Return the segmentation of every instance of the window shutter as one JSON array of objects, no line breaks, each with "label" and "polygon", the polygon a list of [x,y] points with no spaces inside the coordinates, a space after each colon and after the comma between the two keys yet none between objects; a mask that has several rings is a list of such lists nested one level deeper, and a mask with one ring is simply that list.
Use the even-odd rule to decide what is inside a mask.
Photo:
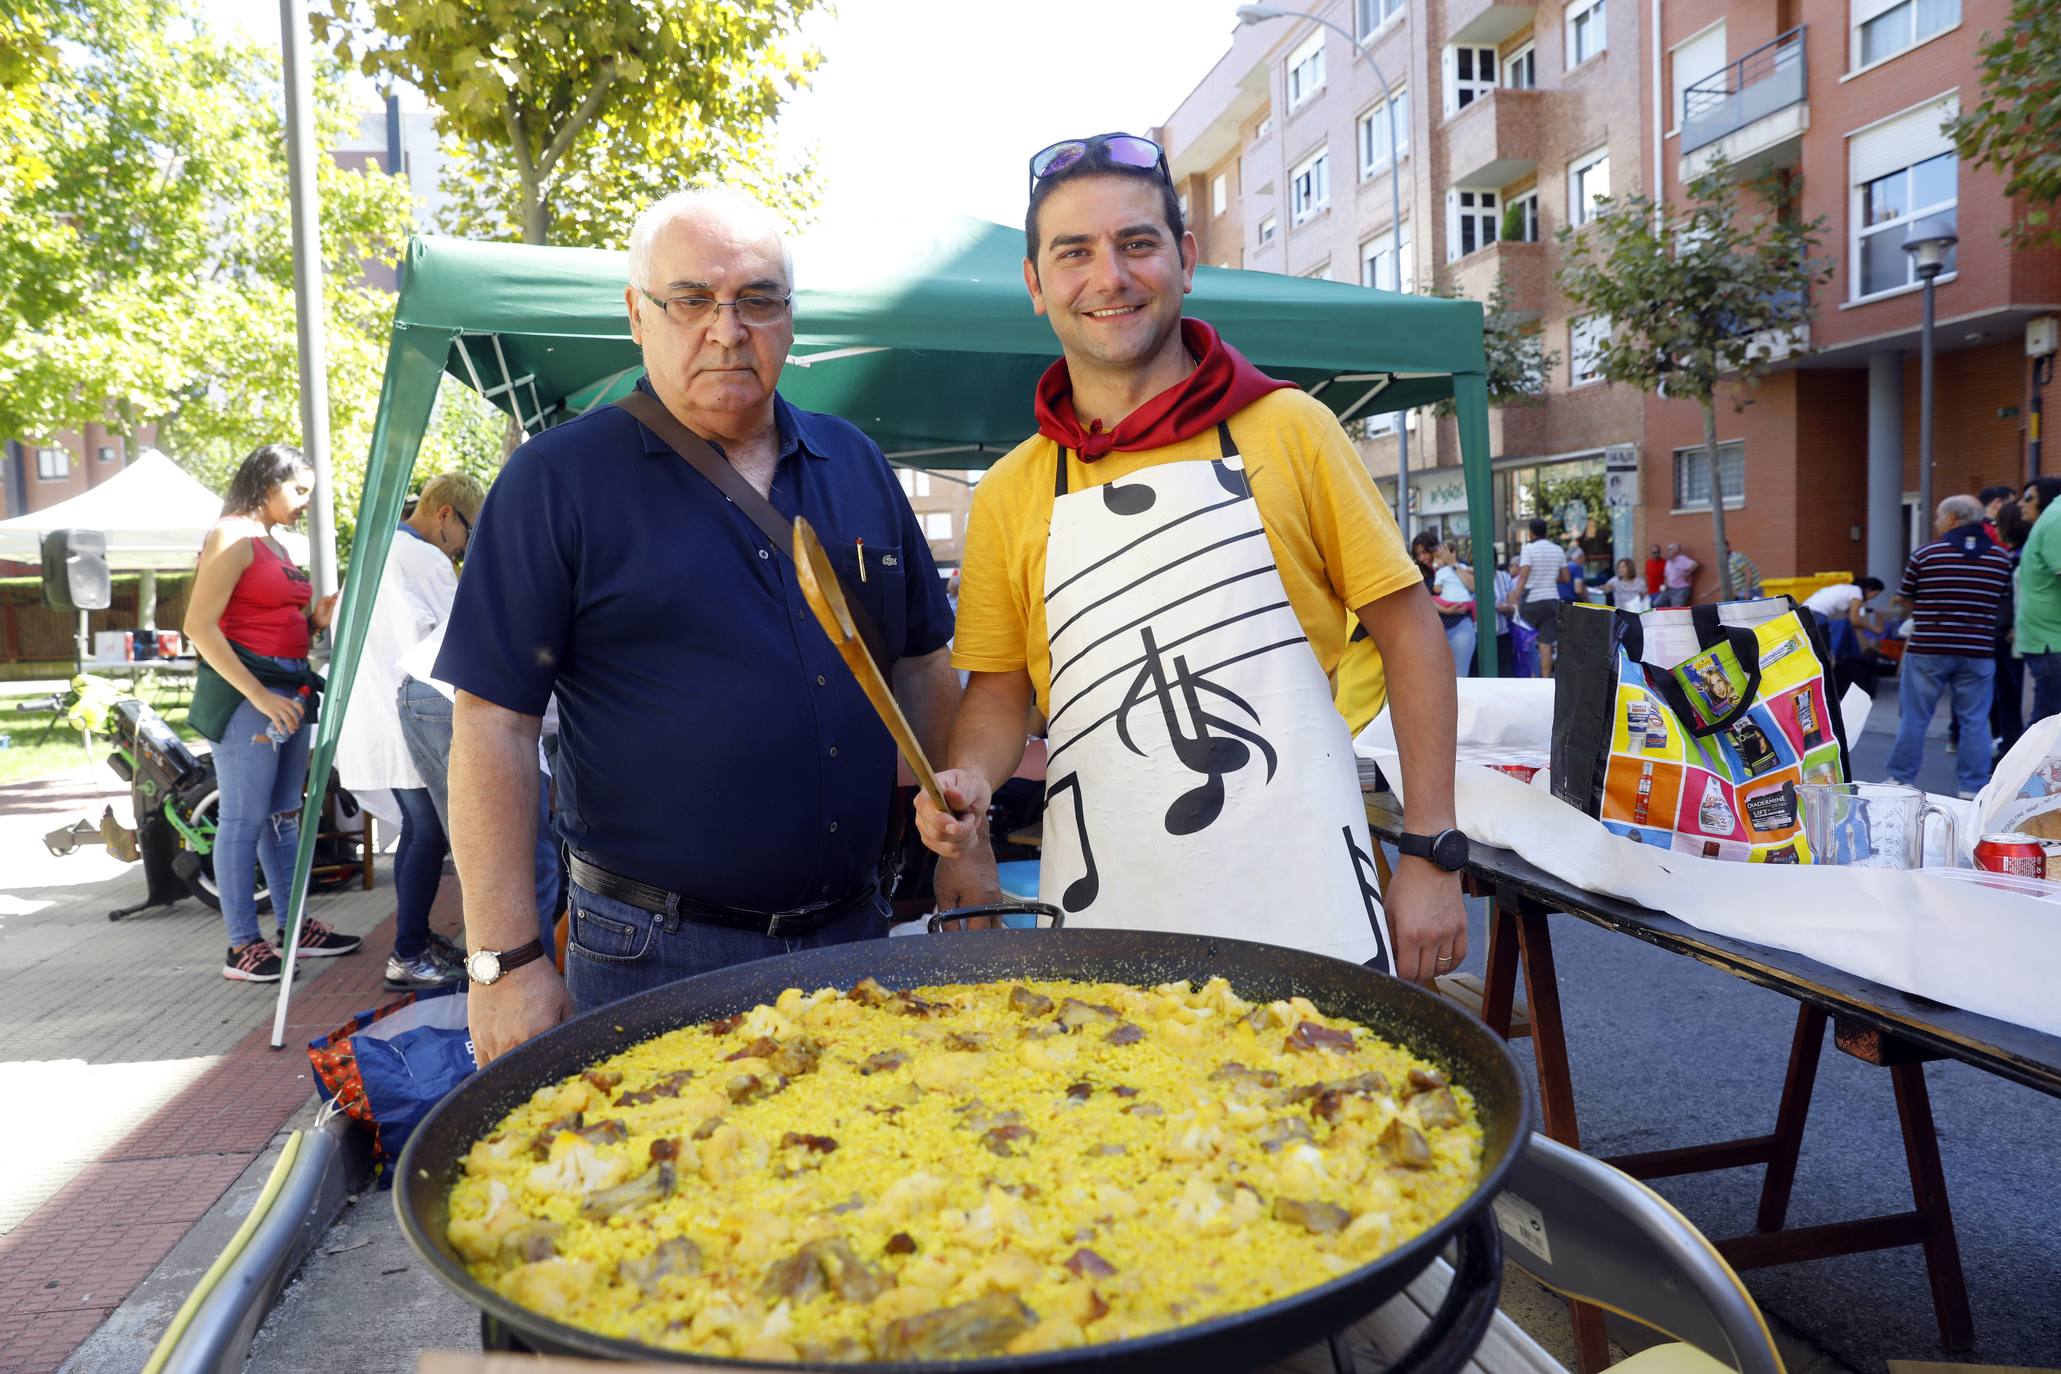
[{"label": "window shutter", "polygon": [[1451,115],[1457,111],[1457,84],[1456,51],[1453,47],[1447,46],[1442,50],[1443,102],[1444,114]]},{"label": "window shutter", "polygon": [[1849,166],[1851,184],[1859,185],[1954,148],[1952,137],[1943,131],[1943,124],[1958,114],[1958,96],[1951,95],[1855,135],[1850,139]]},{"label": "window shutter", "polygon": [[1851,22],[1856,28],[1905,2],[1905,0],[1851,0]]},{"label": "window shutter", "polygon": [[1672,71],[1674,83],[1673,111],[1678,129],[1685,116],[1684,99],[1688,87],[1722,70],[1726,65],[1726,28],[1722,22],[1675,49],[1672,55]]}]

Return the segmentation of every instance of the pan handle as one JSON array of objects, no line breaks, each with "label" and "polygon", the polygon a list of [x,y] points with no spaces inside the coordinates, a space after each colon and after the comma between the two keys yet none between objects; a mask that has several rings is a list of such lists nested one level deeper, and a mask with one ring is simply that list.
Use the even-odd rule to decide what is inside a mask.
[{"label": "pan handle", "polygon": [[1031,901],[1005,901],[968,907],[950,909],[932,914],[927,920],[926,929],[933,934],[945,931],[945,922],[957,922],[980,917],[1020,915],[1026,914],[1049,919],[1049,928],[1056,929],[1064,926],[1064,913],[1057,907],[1046,903]]},{"label": "pan handle", "polygon": [[1438,1311],[1407,1349],[1387,1365],[1387,1374],[1460,1374],[1474,1357],[1497,1312],[1503,1268],[1502,1243],[1492,1207],[1484,1204],[1458,1234],[1453,1278]]}]

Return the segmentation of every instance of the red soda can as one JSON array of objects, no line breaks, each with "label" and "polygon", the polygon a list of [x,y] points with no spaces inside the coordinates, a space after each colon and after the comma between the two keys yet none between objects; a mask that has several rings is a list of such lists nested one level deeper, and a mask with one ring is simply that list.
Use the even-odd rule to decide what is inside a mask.
[{"label": "red soda can", "polygon": [[2036,838],[2016,831],[1982,834],[1973,852],[1975,866],[1983,870],[2039,879],[2047,877],[2045,846]]}]

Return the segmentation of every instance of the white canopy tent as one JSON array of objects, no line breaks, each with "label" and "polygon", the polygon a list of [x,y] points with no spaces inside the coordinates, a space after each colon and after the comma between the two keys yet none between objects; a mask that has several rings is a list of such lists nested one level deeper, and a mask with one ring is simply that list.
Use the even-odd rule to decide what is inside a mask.
[{"label": "white canopy tent", "polygon": [[[221,498],[157,449],[147,449],[116,476],[75,497],[42,510],[0,522],[0,558],[38,563],[43,535],[52,530],[73,528],[103,531],[106,537],[108,564],[116,571],[184,571],[193,569],[204,537],[221,515]],[[278,529],[274,533],[296,562],[306,568],[309,552],[306,535]]]}]

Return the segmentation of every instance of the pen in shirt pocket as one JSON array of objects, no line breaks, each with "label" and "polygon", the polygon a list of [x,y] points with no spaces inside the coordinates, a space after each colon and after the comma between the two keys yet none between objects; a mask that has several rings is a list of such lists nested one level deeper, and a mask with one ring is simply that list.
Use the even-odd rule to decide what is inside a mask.
[{"label": "pen in shirt pocket", "polygon": [[863,584],[867,581],[864,544],[863,538],[856,538],[855,543],[859,579]]}]

